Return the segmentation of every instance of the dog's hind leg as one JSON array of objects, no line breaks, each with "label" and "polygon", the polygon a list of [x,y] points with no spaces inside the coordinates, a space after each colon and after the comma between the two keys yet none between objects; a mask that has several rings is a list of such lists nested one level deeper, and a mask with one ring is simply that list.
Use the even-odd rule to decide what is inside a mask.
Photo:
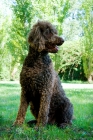
[{"label": "dog's hind leg", "polygon": [[21,94],[20,106],[19,109],[17,117],[15,123],[14,121],[14,125],[21,125],[23,123],[25,116],[29,103],[27,101],[25,96],[26,92],[23,90]]},{"label": "dog's hind leg", "polygon": [[63,100],[64,100],[62,104],[61,103],[56,112],[56,122],[57,126],[61,128],[65,128],[67,126],[72,124],[73,114],[73,106],[70,102],[68,98],[64,98]]}]

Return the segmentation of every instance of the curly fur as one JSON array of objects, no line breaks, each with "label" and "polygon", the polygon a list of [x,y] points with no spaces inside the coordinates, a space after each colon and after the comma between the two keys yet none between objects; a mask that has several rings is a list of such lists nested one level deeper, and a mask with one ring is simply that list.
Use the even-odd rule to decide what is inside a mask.
[{"label": "curly fur", "polygon": [[30,109],[35,118],[35,120],[29,122],[31,123],[35,123],[36,127],[43,126],[47,124],[55,124],[60,127],[62,128],[67,125],[71,123],[72,118],[73,114],[73,105],[71,104],[69,99],[67,98],[65,93],[61,85],[60,79],[59,79],[58,75],[53,68],[52,62],[48,54],[49,52],[52,53],[57,53],[58,49],[58,46],[62,45],[64,41],[61,37],[58,36],[57,31],[51,23],[44,21],[38,21],[33,27],[30,32],[28,37],[29,47],[29,51],[27,57],[26,57],[20,74],[21,94],[21,98],[20,105],[18,113],[16,120],[14,124],[22,124],[24,120],[27,109],[30,104]]}]

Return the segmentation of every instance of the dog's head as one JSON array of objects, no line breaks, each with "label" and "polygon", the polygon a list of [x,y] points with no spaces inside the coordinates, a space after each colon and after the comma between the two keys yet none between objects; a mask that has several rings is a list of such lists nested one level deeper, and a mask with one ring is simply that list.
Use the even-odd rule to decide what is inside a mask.
[{"label": "dog's head", "polygon": [[31,46],[32,47],[39,52],[45,51],[53,53],[56,53],[58,50],[58,46],[62,45],[64,41],[61,37],[58,36],[57,31],[51,23],[44,21],[40,21],[34,25],[30,32],[28,37],[28,41]]}]

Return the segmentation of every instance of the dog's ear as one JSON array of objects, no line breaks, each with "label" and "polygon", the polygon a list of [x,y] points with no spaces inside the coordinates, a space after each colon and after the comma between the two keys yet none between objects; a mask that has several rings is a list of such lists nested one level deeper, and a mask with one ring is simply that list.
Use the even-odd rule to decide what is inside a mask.
[{"label": "dog's ear", "polygon": [[[28,41],[34,49],[39,50],[37,51],[40,52],[45,49],[45,40],[43,36],[39,26],[34,26],[30,33],[28,37]],[[34,48],[34,47],[35,47],[36,48]]]}]

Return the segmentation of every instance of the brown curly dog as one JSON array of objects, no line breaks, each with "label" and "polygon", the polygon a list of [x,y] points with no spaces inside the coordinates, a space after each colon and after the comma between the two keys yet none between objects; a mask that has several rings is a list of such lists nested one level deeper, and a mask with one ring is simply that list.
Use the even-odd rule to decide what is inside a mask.
[{"label": "brown curly dog", "polygon": [[35,116],[35,120],[30,121],[29,124],[31,124],[35,123],[37,128],[40,126],[43,126],[47,124],[55,124],[59,127],[62,128],[67,125],[72,123],[71,122],[73,114],[73,106],[70,102],[70,101],[66,96],[64,91],[61,85],[60,79],[59,79],[58,75],[53,68],[52,62],[48,54],[49,53],[57,53],[58,51],[58,46],[62,45],[64,41],[61,37],[58,36],[57,31],[51,23],[44,21],[39,21],[32,28],[28,37],[29,47],[29,51],[27,56],[25,59],[20,76],[21,92],[21,98],[20,105],[17,117],[15,123],[14,121],[15,126],[17,124],[22,124],[24,120],[27,109],[30,104],[31,113]]}]

